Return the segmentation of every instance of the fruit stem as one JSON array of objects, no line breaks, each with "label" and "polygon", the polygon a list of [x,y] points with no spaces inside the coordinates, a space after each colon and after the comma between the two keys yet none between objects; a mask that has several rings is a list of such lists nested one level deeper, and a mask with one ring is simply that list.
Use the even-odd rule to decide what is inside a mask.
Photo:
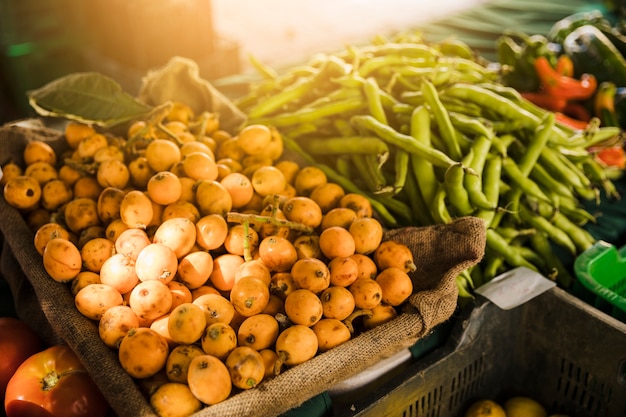
[{"label": "fruit stem", "polygon": [[287,227],[294,230],[309,233],[313,233],[314,229],[303,224],[273,217],[246,213],[229,212],[227,215],[227,221],[240,223],[251,222],[255,224],[260,223],[266,224],[268,223],[280,227]]}]

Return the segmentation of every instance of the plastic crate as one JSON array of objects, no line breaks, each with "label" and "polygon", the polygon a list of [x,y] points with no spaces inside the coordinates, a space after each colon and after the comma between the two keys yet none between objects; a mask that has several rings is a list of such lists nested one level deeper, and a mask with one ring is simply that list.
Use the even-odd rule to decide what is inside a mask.
[{"label": "plastic crate", "polygon": [[574,265],[575,274],[578,280],[578,295],[588,303],[623,322],[626,322],[626,245],[619,249],[614,245],[605,241],[599,241],[576,258]]},{"label": "plastic crate", "polygon": [[483,298],[477,299],[475,307],[464,310],[462,319],[458,320],[446,344],[421,360],[407,367],[404,372],[389,382],[376,394],[334,410],[334,416],[420,416],[437,417],[462,416],[473,401],[486,398],[502,401],[513,395],[524,395],[535,399],[544,405],[550,415],[559,413],[574,417],[626,417],[626,325],[559,288],[555,287],[518,307],[505,311]]}]

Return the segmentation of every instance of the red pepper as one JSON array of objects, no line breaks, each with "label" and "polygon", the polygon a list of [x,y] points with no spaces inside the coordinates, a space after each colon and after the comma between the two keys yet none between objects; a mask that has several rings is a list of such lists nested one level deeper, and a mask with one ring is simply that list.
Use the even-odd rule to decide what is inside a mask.
[{"label": "red pepper", "polygon": [[524,98],[538,106],[547,110],[554,111],[561,111],[565,108],[568,103],[566,99],[548,94],[547,92],[541,91],[539,92],[522,92],[520,93]]},{"label": "red pepper", "polygon": [[565,55],[560,55],[557,60],[555,70],[560,74],[568,77],[572,77],[574,73],[574,67],[573,62],[569,56]]},{"label": "red pepper", "polygon": [[596,90],[597,86],[597,78],[592,74],[584,74],[578,79],[560,74],[555,68],[553,68],[547,58],[543,56],[538,56],[534,61],[534,65],[541,83],[542,87],[548,94],[568,100],[584,100],[590,98]]},{"label": "red pepper", "polygon": [[588,121],[577,119],[569,116],[561,112],[555,112],[556,120],[561,123],[570,127],[577,130],[584,130],[588,125]]},{"label": "red pepper", "polygon": [[607,166],[615,167],[621,169],[626,169],[626,156],[623,147],[619,145],[616,146],[608,147],[600,149],[596,154],[596,158],[601,162]]},{"label": "red pepper", "polygon": [[563,113],[569,116],[582,121],[587,122],[591,121],[591,115],[585,106],[578,102],[569,101],[566,105],[562,110]]}]

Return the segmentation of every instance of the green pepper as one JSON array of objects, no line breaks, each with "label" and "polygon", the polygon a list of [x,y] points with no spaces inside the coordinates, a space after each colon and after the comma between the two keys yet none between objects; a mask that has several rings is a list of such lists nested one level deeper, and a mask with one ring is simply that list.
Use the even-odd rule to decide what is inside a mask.
[{"label": "green pepper", "polygon": [[569,34],[579,27],[586,25],[608,24],[608,22],[600,10],[590,10],[586,11],[583,11],[572,14],[554,23],[548,32],[547,37],[551,42],[561,44]]},{"label": "green pepper", "polygon": [[618,126],[617,116],[615,112],[615,101],[617,92],[617,88],[615,84],[607,81],[600,84],[593,100],[594,110],[594,114],[599,117],[603,126]]},{"label": "green pepper", "polygon": [[556,52],[552,50],[546,37],[542,35],[534,35],[530,36],[521,32],[516,32],[508,31],[498,38],[496,44],[498,60],[506,69],[502,77],[503,83],[520,91],[536,91],[540,86],[540,82],[537,76],[534,66],[535,59],[539,56],[545,56],[551,64],[556,64]]},{"label": "green pepper", "polygon": [[575,72],[574,76],[579,77],[584,73],[593,74],[599,83],[606,81],[612,81],[617,87],[626,86],[626,59],[604,34],[596,27],[592,25],[584,25],[577,28],[568,35],[563,42],[563,52],[570,57],[574,65]]},{"label": "green pepper", "polygon": [[623,56],[626,57],[626,35],[622,34],[617,28],[618,27],[613,27],[605,25],[594,25],[599,28],[602,32]]}]

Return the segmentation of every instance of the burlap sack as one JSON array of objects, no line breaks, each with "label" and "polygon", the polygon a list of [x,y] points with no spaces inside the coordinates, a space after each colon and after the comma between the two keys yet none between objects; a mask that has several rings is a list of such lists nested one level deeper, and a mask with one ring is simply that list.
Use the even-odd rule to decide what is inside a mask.
[{"label": "burlap sack", "polygon": [[[423,337],[436,325],[449,319],[456,307],[457,293],[455,278],[460,272],[480,261],[484,255],[485,237],[485,226],[482,220],[465,216],[448,225],[398,229],[386,232],[385,239],[397,239],[411,247],[418,269],[412,276],[416,288],[403,312],[394,320],[362,334],[342,345],[322,354],[307,362],[287,370],[256,388],[235,395],[220,404],[206,407],[193,417],[224,416],[276,416],[298,406],[308,399],[327,390],[340,381],[361,372],[369,366],[410,346]],[[40,333],[47,344],[65,342],[75,350],[108,400],[114,412],[121,417],[156,417],[155,413],[133,379],[128,376],[120,366],[115,351],[103,344],[97,335],[97,324],[81,315],[76,309],[68,286],[54,281],[46,274],[39,255],[33,246],[33,234],[20,213],[8,205],[4,199],[0,197],[0,219],[2,243],[2,276],[8,282],[15,298],[17,315]],[[0,129],[0,160],[3,164],[12,159],[20,162],[21,151],[27,141],[35,139],[48,140],[55,148],[63,145],[59,132],[43,129],[27,129],[19,127],[5,127]]]}]

